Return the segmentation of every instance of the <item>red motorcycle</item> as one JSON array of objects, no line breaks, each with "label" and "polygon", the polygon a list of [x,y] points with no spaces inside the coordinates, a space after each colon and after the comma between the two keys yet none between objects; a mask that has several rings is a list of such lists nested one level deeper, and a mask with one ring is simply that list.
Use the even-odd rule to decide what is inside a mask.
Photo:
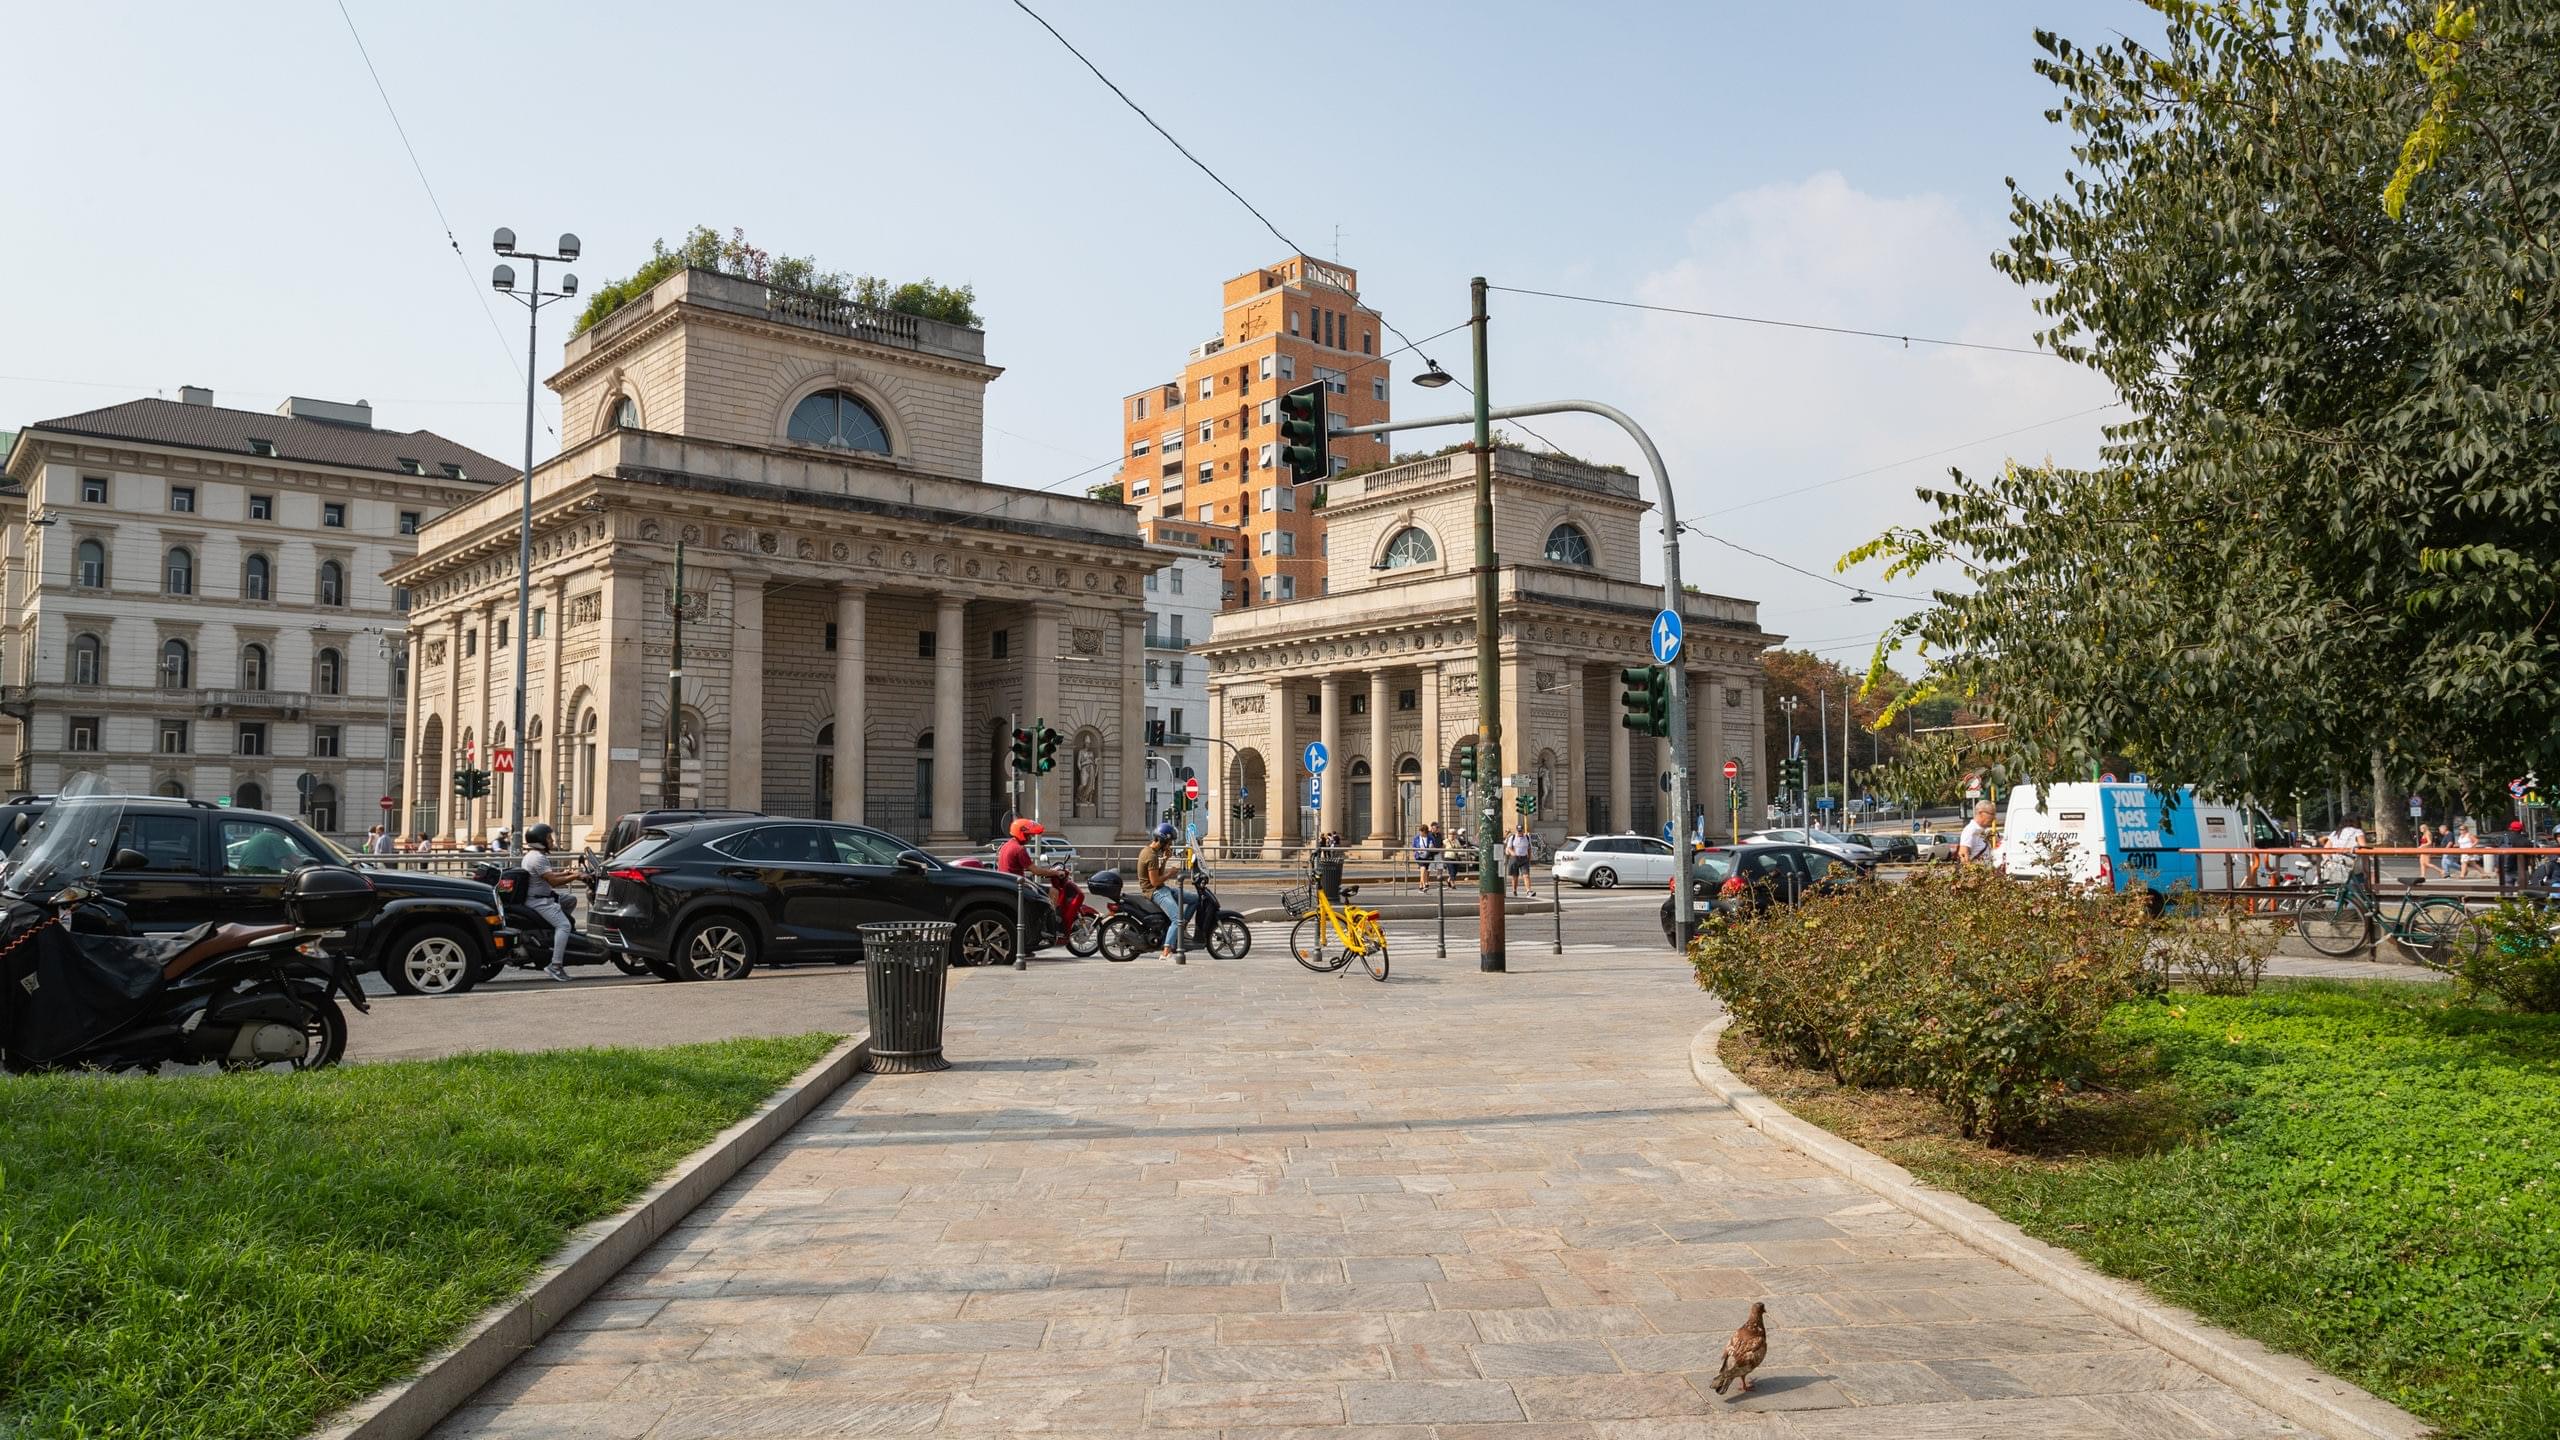
[{"label": "red motorcycle", "polygon": [[1066,948],[1078,958],[1090,957],[1098,951],[1103,913],[1089,902],[1085,890],[1067,873],[1052,879],[1052,900]]}]

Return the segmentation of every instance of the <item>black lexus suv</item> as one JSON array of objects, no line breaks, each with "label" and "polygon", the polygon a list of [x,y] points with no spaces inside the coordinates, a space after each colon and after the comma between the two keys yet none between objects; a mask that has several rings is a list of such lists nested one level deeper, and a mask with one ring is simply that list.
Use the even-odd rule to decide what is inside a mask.
[{"label": "black lexus suv", "polygon": [[[114,848],[142,856],[139,867],[111,868],[99,877],[100,888],[121,906],[136,933],[175,933],[207,922],[284,924],[284,885],[294,871],[308,865],[346,866],[359,861],[290,816],[167,797],[123,799],[124,818]],[[345,942],[348,961],[357,970],[376,969],[401,994],[450,994],[468,991],[483,973],[494,971],[511,943],[493,887],[464,878],[371,867],[364,866],[383,902],[371,918],[351,929]],[[6,855],[53,803],[51,796],[18,796],[0,804],[0,855]]]}]

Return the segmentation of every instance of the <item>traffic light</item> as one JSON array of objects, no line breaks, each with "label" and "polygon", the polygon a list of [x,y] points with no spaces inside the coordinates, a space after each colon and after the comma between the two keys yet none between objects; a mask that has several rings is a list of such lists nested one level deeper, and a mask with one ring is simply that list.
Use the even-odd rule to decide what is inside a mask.
[{"label": "traffic light", "polygon": [[1801,756],[1792,756],[1781,761],[1779,778],[1782,790],[1789,792],[1799,792],[1803,790],[1807,777],[1807,763]]},{"label": "traffic light", "polygon": [[1060,739],[1059,732],[1045,725],[1045,720],[1035,721],[1034,734],[1034,768],[1037,773],[1046,774],[1055,768],[1055,755]]},{"label": "traffic light", "polygon": [[1535,794],[1524,792],[1515,796],[1515,809],[1519,815],[1526,817],[1535,815],[1539,807]]},{"label": "traffic light", "polygon": [[1326,427],[1325,384],[1320,380],[1292,389],[1279,398],[1280,459],[1294,483],[1306,483],[1326,478],[1329,473],[1329,438]]},{"label": "traffic light", "polygon": [[1474,745],[1469,744],[1460,746],[1456,753],[1457,773],[1462,784],[1472,785],[1477,777],[1477,751]]},{"label": "traffic light", "polygon": [[1659,666],[1623,668],[1620,673],[1626,688],[1622,694],[1622,726],[1639,733],[1666,738],[1670,733],[1669,708],[1669,671]]},{"label": "traffic light", "polygon": [[1033,731],[1017,726],[1011,731],[1011,767],[1014,773],[1021,774],[1031,773],[1033,769]]},{"label": "traffic light", "polygon": [[483,799],[491,793],[490,772],[465,766],[454,771],[454,792],[458,799]]},{"label": "traffic light", "polygon": [[1158,719],[1146,721],[1146,743],[1151,747],[1161,747],[1165,745],[1168,732],[1166,721]]}]

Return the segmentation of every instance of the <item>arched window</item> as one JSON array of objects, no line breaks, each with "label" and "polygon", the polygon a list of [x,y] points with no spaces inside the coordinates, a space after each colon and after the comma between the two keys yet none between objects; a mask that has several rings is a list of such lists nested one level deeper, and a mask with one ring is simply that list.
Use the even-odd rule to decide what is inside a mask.
[{"label": "arched window", "polygon": [[915,814],[919,829],[933,819],[934,731],[928,730],[919,735],[915,747]]},{"label": "arched window", "polygon": [[527,719],[526,740],[519,753],[517,762],[523,773],[528,815],[540,812],[549,802],[544,789],[544,773],[541,747],[544,731],[542,718],[536,714]]},{"label": "arched window", "polygon": [[267,650],[263,645],[254,643],[243,647],[240,665],[240,688],[251,691],[265,691],[269,686],[269,659]]},{"label": "arched window", "polygon": [[175,777],[165,778],[156,785],[154,794],[166,798],[186,798],[186,789],[184,783]]},{"label": "arched window", "polygon": [[164,643],[160,664],[161,686],[170,689],[185,689],[192,687],[192,661],[191,648],[186,640],[173,638]]},{"label": "arched window", "polygon": [[1576,525],[1569,522],[1559,524],[1553,528],[1545,540],[1544,557],[1549,562],[1589,568],[1595,564],[1595,557],[1587,534]]},{"label": "arched window", "polygon": [[70,683],[80,685],[96,685],[102,683],[103,667],[103,644],[97,635],[84,633],[74,639],[70,654]]},{"label": "arched window", "polygon": [[595,812],[598,781],[598,719],[596,711],[591,708],[584,712],[579,724],[578,771],[578,812],[581,818],[592,818]]},{"label": "arched window", "polygon": [[253,781],[245,781],[237,786],[234,796],[234,807],[247,810],[262,810],[266,808],[263,786]]},{"label": "arched window", "polygon": [[165,569],[166,593],[173,595],[192,595],[194,587],[194,557],[187,547],[174,547],[167,552]]},{"label": "arched window", "polygon": [[638,429],[640,422],[639,412],[635,401],[626,395],[617,399],[614,405],[612,415],[612,423],[615,428],[626,429]]},{"label": "arched window", "polygon": [[1393,569],[1432,563],[1438,560],[1436,546],[1429,535],[1419,527],[1407,527],[1396,534],[1390,541],[1385,552],[1382,568]]},{"label": "arched window", "polygon": [[886,454],[892,449],[879,415],[867,404],[850,393],[838,390],[823,390],[804,399],[794,408],[788,427],[789,438],[797,443]]},{"label": "arched window", "polygon": [[244,566],[242,593],[245,599],[264,601],[272,598],[272,563],[264,554],[252,554],[247,559]]},{"label": "arched window", "polygon": [[335,786],[323,783],[313,786],[307,798],[308,807],[307,822],[311,828],[325,834],[336,832],[341,828],[338,819],[338,795]]},{"label": "arched window", "polygon": [[333,696],[343,694],[343,658],[336,648],[323,648],[318,652],[315,662],[315,688],[320,694]]},{"label": "arched window", "polygon": [[76,585],[87,588],[104,588],[107,582],[106,551],[103,543],[95,539],[87,539],[80,542],[76,550]]},{"label": "arched window", "polygon": [[343,567],[337,561],[326,561],[318,569],[318,603],[324,606],[341,606],[346,604],[346,590]]},{"label": "arched window", "polygon": [[820,728],[815,738],[814,796],[810,813],[814,819],[825,820],[832,819],[834,779],[834,748],[835,726],[831,723]]}]

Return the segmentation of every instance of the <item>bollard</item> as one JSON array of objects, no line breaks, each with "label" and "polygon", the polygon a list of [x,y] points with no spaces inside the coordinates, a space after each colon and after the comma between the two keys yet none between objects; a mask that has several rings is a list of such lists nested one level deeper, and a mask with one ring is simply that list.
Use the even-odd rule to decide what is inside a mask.
[{"label": "bollard", "polygon": [[1560,956],[1562,952],[1561,927],[1561,910],[1562,882],[1550,869],[1550,896],[1554,925],[1553,953]]},{"label": "bollard", "polygon": [[1020,877],[1016,877],[1016,909],[1014,933],[1015,954],[1013,967],[1019,970],[1027,970],[1027,958],[1028,954],[1025,887],[1021,882]]},{"label": "bollard", "polygon": [[1444,874],[1435,887],[1435,901],[1437,916],[1437,958],[1445,959],[1447,955],[1446,944],[1446,913],[1445,906],[1446,878]]}]

